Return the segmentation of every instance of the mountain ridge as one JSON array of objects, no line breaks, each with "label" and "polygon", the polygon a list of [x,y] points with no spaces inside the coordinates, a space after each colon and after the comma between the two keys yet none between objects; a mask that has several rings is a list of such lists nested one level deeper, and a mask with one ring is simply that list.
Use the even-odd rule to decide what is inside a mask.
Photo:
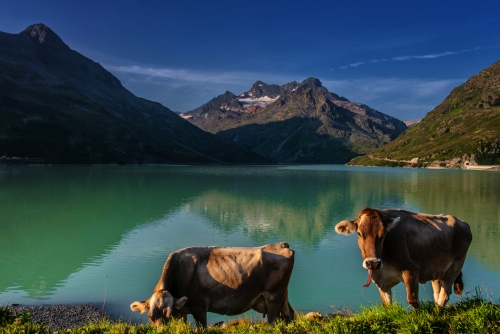
[{"label": "mountain ridge", "polygon": [[265,163],[266,160],[227,140],[207,133],[192,125],[161,104],[137,97],[122,86],[121,82],[99,64],[71,49],[49,28],[43,24],[34,24],[18,34],[0,33],[0,149],[1,163],[21,162],[32,163],[79,163],[83,164],[104,163],[128,164],[133,163]]},{"label": "mountain ridge", "polygon": [[[391,116],[379,112],[363,104],[353,102],[327,90],[317,78],[310,77],[300,83],[294,82],[288,83],[280,87],[280,95],[276,95],[277,85],[265,85],[258,80],[249,91],[237,96],[233,94],[229,97],[231,103],[221,104],[216,103],[224,94],[193,110],[180,114],[186,119],[204,130],[232,140],[252,151],[276,162],[293,163],[345,163],[355,156],[368,153],[376,147],[393,139],[408,127],[404,123]],[[245,97],[244,102],[248,100],[247,96],[253,96],[252,89],[259,85],[273,88],[273,94],[266,93],[267,101],[261,106],[245,106],[237,97]],[[298,141],[292,144],[294,138]],[[229,104],[234,108],[228,108]]]}]

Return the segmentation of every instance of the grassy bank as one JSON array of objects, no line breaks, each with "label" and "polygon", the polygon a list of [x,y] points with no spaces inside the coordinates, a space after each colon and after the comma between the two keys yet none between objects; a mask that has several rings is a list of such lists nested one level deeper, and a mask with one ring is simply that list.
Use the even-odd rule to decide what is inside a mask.
[{"label": "grassy bank", "polygon": [[[420,310],[415,312],[408,308],[397,304],[387,308],[380,306],[364,308],[357,314],[347,315],[328,316],[317,319],[309,319],[304,316],[298,316],[295,321],[289,324],[279,323],[273,327],[261,322],[258,323],[242,320],[219,327],[197,330],[180,321],[173,321],[166,325],[159,328],[155,328],[144,324],[138,325],[122,322],[111,323],[103,322],[65,330],[61,333],[154,333],[264,333],[500,333],[500,304],[478,297],[473,297],[459,303],[440,308],[429,302],[422,303]],[[3,307],[0,310],[0,333],[55,333],[47,327],[31,322],[27,313],[16,316],[7,308]]]}]

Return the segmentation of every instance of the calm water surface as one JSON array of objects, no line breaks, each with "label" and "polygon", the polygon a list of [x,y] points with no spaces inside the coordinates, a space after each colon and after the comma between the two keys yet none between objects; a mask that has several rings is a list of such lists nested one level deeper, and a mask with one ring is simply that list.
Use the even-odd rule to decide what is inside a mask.
[{"label": "calm water surface", "polygon": [[[169,253],[184,247],[209,245],[232,246],[256,246],[286,240],[296,252],[296,261],[290,284],[290,301],[296,310],[333,312],[335,308],[348,307],[357,310],[362,305],[380,303],[377,287],[362,288],[368,275],[361,265],[361,257],[355,236],[341,236],[334,232],[335,223],[345,219],[354,219],[359,211],[366,206],[381,208],[398,208],[434,214],[448,213],[470,223],[474,238],[464,268],[465,290],[472,294],[477,287],[497,301],[500,296],[500,173],[489,172],[348,167],[335,165],[312,166],[150,166],[0,167],[0,302],[32,305],[94,303],[113,315],[135,322],[146,321],[146,316],[130,312],[129,306],[131,302],[148,298],[160,276],[163,265]],[[400,284],[394,290],[396,299],[406,305],[404,285]],[[431,285],[420,285],[421,299],[432,299]],[[224,320],[229,317],[209,314],[209,322]]]}]

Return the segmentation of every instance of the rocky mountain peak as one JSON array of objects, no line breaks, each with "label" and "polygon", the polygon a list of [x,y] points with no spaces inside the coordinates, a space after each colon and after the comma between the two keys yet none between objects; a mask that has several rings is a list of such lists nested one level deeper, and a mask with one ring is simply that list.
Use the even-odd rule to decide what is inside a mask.
[{"label": "rocky mountain peak", "polygon": [[355,156],[366,153],[396,137],[407,128],[404,123],[360,103],[351,103],[346,99],[328,91],[317,78],[311,77],[299,83],[293,81],[282,86],[266,84],[260,80],[255,82],[250,90],[239,95],[235,99],[221,100],[213,100],[196,109],[182,114],[182,117],[204,130],[233,141],[254,152],[272,161],[287,162],[345,163]]},{"label": "rocky mountain peak", "polygon": [[23,32],[29,35],[33,40],[38,41],[38,44],[49,45],[57,47],[69,48],[56,33],[53,32],[49,27],[42,23],[34,24],[27,27]]},{"label": "rocky mountain peak", "polygon": [[321,88],[323,87],[321,82],[319,79],[312,77],[310,77],[306,79],[301,83],[301,86],[305,86],[309,88]]},{"label": "rocky mountain peak", "polygon": [[222,96],[227,97],[235,97],[235,94],[227,90],[226,91],[223,95],[222,93]]},{"label": "rocky mountain peak", "polygon": [[295,81],[288,83],[282,86],[281,87],[281,94],[285,93],[289,93],[293,91],[299,84]]},{"label": "rocky mountain peak", "polygon": [[259,80],[253,84],[253,85],[250,90],[251,91],[246,92],[241,95],[241,98],[260,98],[264,97],[275,98],[279,96],[280,94],[280,86],[276,85],[269,85]]}]

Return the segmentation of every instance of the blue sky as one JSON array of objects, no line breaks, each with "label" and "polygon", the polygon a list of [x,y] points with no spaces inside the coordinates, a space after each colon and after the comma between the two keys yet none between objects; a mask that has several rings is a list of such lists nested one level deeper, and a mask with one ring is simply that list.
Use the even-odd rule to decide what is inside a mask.
[{"label": "blue sky", "polygon": [[470,77],[500,59],[500,1],[435,1],[311,1],[225,1],[221,0],[203,1],[126,1],[51,1],[0,0],[0,32],[19,33],[32,23],[44,23],[57,33],[69,47],[98,62],[120,79],[123,85],[136,95],[158,102],[175,111],[190,111],[227,90],[237,94],[247,91],[256,80],[282,85],[291,81],[301,81],[310,76],[319,78],[326,88],[353,101],[364,103],[380,111],[404,120],[422,118],[445,98],[453,88],[463,83]]}]

